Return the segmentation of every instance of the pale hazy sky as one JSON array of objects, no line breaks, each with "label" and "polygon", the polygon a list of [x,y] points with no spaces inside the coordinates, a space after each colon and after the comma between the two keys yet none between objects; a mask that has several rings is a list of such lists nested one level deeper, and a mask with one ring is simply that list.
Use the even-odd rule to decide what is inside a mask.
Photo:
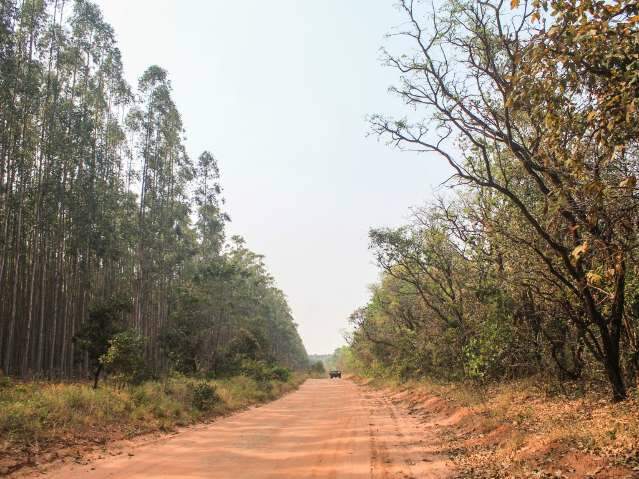
[{"label": "pale hazy sky", "polygon": [[344,342],[342,334],[351,311],[367,302],[369,285],[378,279],[368,248],[367,232],[371,226],[398,225],[406,220],[409,207],[424,203],[450,172],[439,159],[395,151],[373,137],[367,137],[366,114],[402,112],[400,101],[386,92],[397,76],[379,63],[379,48],[385,43],[384,35],[403,21],[394,7],[394,0],[98,0],[107,21],[115,28],[128,78],[133,86],[146,67],[156,63],[169,71],[176,102],[186,127],[188,152],[195,159],[204,148],[213,152],[220,165],[227,209],[232,218],[230,233],[243,235],[252,250],[265,255],[268,267],[287,296],[308,353],[329,353]]}]

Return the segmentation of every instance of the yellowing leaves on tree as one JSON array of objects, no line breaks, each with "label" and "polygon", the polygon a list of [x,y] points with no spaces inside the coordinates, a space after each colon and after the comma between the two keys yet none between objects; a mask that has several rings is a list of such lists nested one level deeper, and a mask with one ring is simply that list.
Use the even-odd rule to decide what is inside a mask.
[{"label": "yellowing leaves on tree", "polygon": [[602,280],[602,276],[592,271],[590,271],[586,273],[586,279],[589,285],[597,285],[601,284]]},{"label": "yellowing leaves on tree", "polygon": [[624,188],[628,188],[633,189],[636,185],[636,177],[632,176],[626,178],[619,183],[619,187]]},{"label": "yellowing leaves on tree", "polygon": [[578,261],[588,252],[589,248],[588,242],[586,241],[574,248],[572,252],[571,253],[572,258],[576,261]]}]

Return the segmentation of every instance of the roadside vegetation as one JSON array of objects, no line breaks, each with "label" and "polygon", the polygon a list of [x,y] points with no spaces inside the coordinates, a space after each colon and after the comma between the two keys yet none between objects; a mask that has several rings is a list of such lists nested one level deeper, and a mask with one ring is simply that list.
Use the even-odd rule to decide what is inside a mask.
[{"label": "roadside vegetation", "polygon": [[116,385],[109,383],[95,389],[88,383],[17,382],[5,377],[0,378],[0,475],[25,467],[32,467],[66,457],[79,461],[84,453],[103,448],[115,441],[153,432],[170,432],[181,426],[188,426],[274,399],[298,387],[307,376],[299,373],[285,374],[274,368],[261,368],[244,374],[217,380],[191,378],[180,375],[174,375],[158,381],[148,381],[138,385]]}]

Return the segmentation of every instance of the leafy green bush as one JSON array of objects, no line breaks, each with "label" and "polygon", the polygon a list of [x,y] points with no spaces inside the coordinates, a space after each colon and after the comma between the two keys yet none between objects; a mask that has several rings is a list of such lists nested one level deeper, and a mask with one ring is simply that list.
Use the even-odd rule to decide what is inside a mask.
[{"label": "leafy green bush", "polygon": [[[122,315],[131,310],[130,298],[114,296],[91,307],[88,317],[78,332],[73,338],[77,352],[83,352],[87,354],[90,366],[93,370],[94,382],[94,388],[97,388],[100,375],[104,367],[102,357],[107,353],[110,346],[110,341],[119,333],[123,332]],[[80,360],[78,355],[75,360]]]},{"label": "leafy green bush", "polygon": [[276,365],[270,364],[264,361],[260,361],[249,359],[245,359],[241,361],[240,373],[253,379],[259,383],[269,382],[273,380],[285,382],[289,380],[291,372],[287,368]]},{"label": "leafy green bush", "polygon": [[193,390],[193,406],[200,411],[210,411],[215,405],[221,401],[221,399],[216,390],[216,387],[206,382],[203,382],[196,385]]},{"label": "leafy green bush", "polygon": [[284,367],[278,366],[273,366],[271,370],[271,378],[275,380],[283,382],[287,382],[290,378],[291,373],[289,369]]},{"label": "leafy green bush", "polygon": [[503,361],[506,349],[512,342],[512,335],[508,328],[495,318],[488,317],[482,325],[476,337],[470,339],[467,344],[463,347],[465,375],[469,378],[475,380],[483,380],[496,378],[504,374],[506,366]]},{"label": "leafy green bush", "polygon": [[244,359],[241,363],[240,370],[241,374],[251,378],[257,381],[265,381],[269,379],[269,374],[268,367],[265,362],[251,359]]},{"label": "leafy green bush", "polygon": [[131,330],[127,330],[117,334],[109,341],[109,347],[106,353],[100,357],[100,361],[108,372],[114,375],[116,380],[129,384],[138,384],[148,377],[148,374],[143,355],[145,343],[144,338],[136,332]]}]

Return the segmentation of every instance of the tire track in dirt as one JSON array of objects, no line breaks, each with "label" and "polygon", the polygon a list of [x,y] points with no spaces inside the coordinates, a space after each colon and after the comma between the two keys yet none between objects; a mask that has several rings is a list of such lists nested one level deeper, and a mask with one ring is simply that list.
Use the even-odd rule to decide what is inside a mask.
[{"label": "tire track in dirt", "polygon": [[369,432],[371,444],[371,477],[412,479],[423,478],[446,478],[452,476],[452,465],[445,457],[432,453],[440,441],[431,427],[426,427],[404,407],[398,407],[382,392],[369,390],[364,393],[363,399],[366,403],[362,407],[369,410]]}]

